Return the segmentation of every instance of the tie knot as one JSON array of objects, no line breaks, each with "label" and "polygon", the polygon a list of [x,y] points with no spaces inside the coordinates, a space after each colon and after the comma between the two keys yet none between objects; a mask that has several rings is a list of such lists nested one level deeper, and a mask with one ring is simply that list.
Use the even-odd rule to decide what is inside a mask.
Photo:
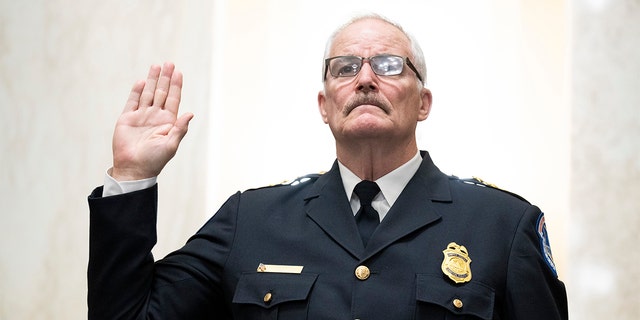
[{"label": "tie knot", "polygon": [[370,205],[374,197],[380,192],[380,188],[375,182],[367,180],[363,180],[354,187],[354,192],[358,197],[362,206]]}]

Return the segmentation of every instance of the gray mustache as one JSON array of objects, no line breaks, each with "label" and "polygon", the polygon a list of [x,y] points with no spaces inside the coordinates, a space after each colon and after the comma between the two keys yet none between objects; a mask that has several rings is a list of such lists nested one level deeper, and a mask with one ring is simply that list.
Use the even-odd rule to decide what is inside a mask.
[{"label": "gray mustache", "polygon": [[348,115],[352,110],[361,105],[372,105],[376,106],[380,108],[387,113],[389,111],[389,107],[376,95],[364,94],[356,96],[348,102],[346,107],[344,111]]}]

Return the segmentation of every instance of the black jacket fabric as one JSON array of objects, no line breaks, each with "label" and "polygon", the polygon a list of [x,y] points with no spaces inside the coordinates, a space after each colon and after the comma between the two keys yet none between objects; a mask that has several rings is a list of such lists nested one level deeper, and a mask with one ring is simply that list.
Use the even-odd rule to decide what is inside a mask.
[{"label": "black jacket fabric", "polygon": [[[516,196],[478,183],[444,175],[434,164],[427,153],[423,151],[423,162],[364,248],[335,162],[328,174],[308,176],[293,183],[250,190],[232,195],[219,210],[182,248],[155,263],[151,251],[156,241],[157,186],[126,194],[103,198],[99,187],[89,196],[90,218],[90,253],[88,273],[89,319],[385,319],[568,319],[566,293],[553,268],[541,210]],[[464,247],[471,279],[457,284],[443,270],[444,251],[451,242]],[[301,272],[257,272],[260,264],[303,267]]]}]

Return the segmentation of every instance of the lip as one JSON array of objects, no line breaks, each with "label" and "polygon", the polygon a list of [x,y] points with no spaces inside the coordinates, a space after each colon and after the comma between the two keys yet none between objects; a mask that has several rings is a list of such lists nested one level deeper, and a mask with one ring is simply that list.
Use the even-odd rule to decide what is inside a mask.
[{"label": "lip", "polygon": [[384,111],[385,110],[381,107],[377,105],[373,104],[361,104],[352,108],[350,112],[348,113],[350,113],[356,109],[363,107],[366,108],[368,107],[380,109]]},{"label": "lip", "polygon": [[366,97],[360,97],[355,99],[354,100],[354,101],[348,104],[346,108],[345,109],[345,114],[349,114],[355,109],[361,106],[373,106],[377,107],[383,111],[383,112],[388,113],[388,109],[386,105],[376,98]]}]

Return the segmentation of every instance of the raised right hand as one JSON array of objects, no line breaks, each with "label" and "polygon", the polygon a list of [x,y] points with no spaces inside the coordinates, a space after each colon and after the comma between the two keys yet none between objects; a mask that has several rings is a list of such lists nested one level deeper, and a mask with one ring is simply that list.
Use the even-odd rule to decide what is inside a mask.
[{"label": "raised right hand", "polygon": [[138,180],[157,176],[168,162],[175,154],[180,143],[187,131],[189,121],[193,118],[193,114],[186,113],[177,118],[181,95],[183,77],[180,72],[175,70],[174,63],[166,63],[161,68],[158,64],[151,66],[146,81],[139,81],[133,86],[125,107],[116,124],[113,139],[113,167],[110,174],[113,178],[119,181]]}]

